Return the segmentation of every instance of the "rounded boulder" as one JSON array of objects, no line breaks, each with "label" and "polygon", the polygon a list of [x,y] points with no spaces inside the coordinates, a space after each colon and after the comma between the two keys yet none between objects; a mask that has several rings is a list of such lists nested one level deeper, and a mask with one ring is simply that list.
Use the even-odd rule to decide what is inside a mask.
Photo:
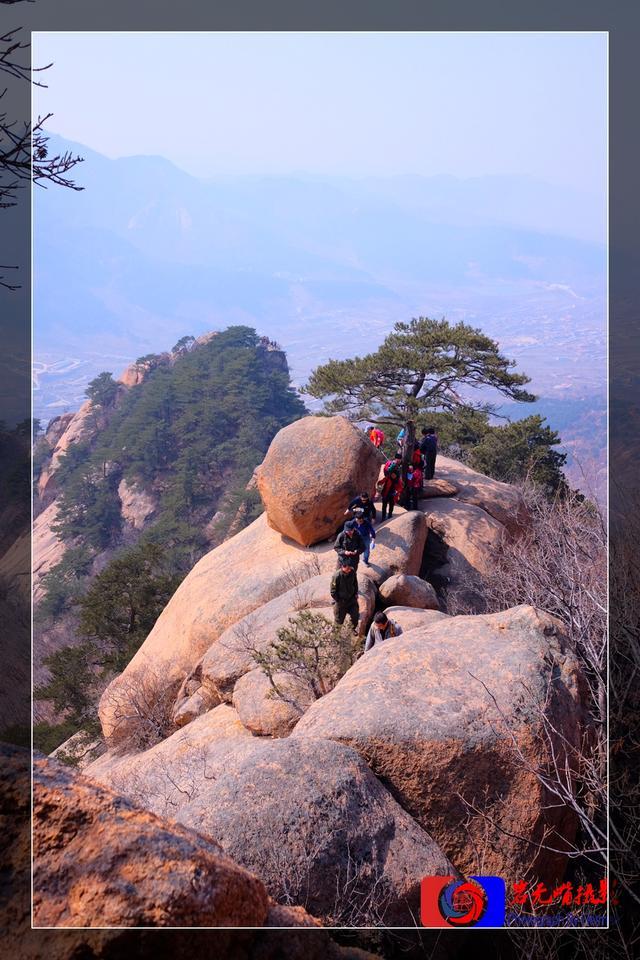
[{"label": "rounded boulder", "polygon": [[344,520],[344,511],[349,501],[361,491],[373,492],[383,458],[366,436],[344,417],[324,417],[310,416],[301,419],[280,430],[271,443],[265,459],[257,471],[257,485],[264,504],[270,526],[303,546],[308,546],[333,536]]}]

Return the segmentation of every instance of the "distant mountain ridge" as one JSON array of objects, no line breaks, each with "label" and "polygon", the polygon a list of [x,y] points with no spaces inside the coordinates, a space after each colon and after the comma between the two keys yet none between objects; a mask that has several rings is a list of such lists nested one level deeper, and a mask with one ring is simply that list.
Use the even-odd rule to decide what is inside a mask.
[{"label": "distant mountain ridge", "polygon": [[[428,289],[503,288],[507,285],[564,284],[586,297],[599,288],[604,272],[603,246],[559,234],[560,222],[572,222],[565,208],[580,209],[575,197],[562,206],[558,190],[549,186],[547,202],[543,202],[544,186],[515,178],[397,178],[354,181],[347,178],[283,177],[229,177],[200,181],[160,157],[133,157],[113,160],[52,135],[50,150],[78,152],[85,157],[75,179],[86,188],[81,192],[44,190],[36,194],[34,230],[36,350],[64,346],[71,349],[87,336],[111,348],[147,344],[152,326],[156,343],[159,326],[169,337],[182,331],[202,332],[218,320],[265,322],[278,337],[269,320],[277,317],[290,326],[308,305],[329,311],[379,301],[400,315],[417,299],[428,305]],[[539,221],[547,215],[555,229],[541,233]]]}]

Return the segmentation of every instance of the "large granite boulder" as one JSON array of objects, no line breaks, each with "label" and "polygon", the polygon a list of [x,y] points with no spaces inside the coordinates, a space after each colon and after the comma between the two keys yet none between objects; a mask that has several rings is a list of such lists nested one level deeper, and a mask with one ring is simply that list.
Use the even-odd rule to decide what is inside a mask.
[{"label": "large granite boulder", "polygon": [[384,609],[387,617],[398,623],[402,628],[405,633],[417,627],[427,626],[431,626],[439,620],[446,619],[447,615],[438,610],[430,609],[416,608],[405,606],[389,606]]},{"label": "large granite boulder", "polygon": [[364,489],[373,493],[382,457],[366,436],[344,417],[328,417],[310,416],[297,421],[280,430],[273,440],[265,458],[256,473],[258,488],[265,507],[269,523],[272,527],[303,546],[308,546],[333,536],[344,520],[344,511],[349,501]]},{"label": "large granite boulder", "polygon": [[[84,768],[87,775],[119,789],[121,774],[126,784],[127,795],[142,806],[148,806],[147,800],[148,784],[153,781],[156,769],[162,771],[171,763],[178,765],[195,754],[222,740],[237,740],[243,737],[251,737],[251,733],[244,727],[236,710],[228,704],[220,704],[179,729],[170,736],[145,751],[135,754],[126,754],[109,750]],[[171,805],[160,806],[156,803],[154,810],[163,815],[171,816]],[[137,771],[141,771],[143,775],[140,779],[140,793],[136,795],[132,785],[137,776]],[[162,796],[161,786],[164,782],[163,774],[155,784]]]},{"label": "large granite boulder", "polygon": [[436,839],[446,854],[467,875],[479,872],[514,878],[530,872],[551,883],[562,876],[566,863],[565,852],[576,834],[576,816],[543,786],[535,771],[551,771],[554,760],[571,771],[581,734],[584,687],[579,665],[566,647],[556,621],[528,606],[520,606],[494,615],[438,618],[366,653],[329,694],[310,707],[290,738],[331,738],[356,748],[401,804]]},{"label": "large granite boulder", "polygon": [[530,521],[522,498],[516,487],[486,476],[451,458],[439,454],[436,463],[436,480],[450,483],[457,488],[456,499],[479,507],[504,526],[511,534],[516,534]]},{"label": "large granite boulder", "polygon": [[421,568],[428,530],[428,523],[421,511],[406,511],[398,507],[393,517],[376,528],[375,548],[371,551],[369,568],[360,562],[358,570],[359,575],[369,577],[378,585],[392,576],[398,574],[417,575]]},{"label": "large granite boulder", "polygon": [[432,572],[448,580],[448,601],[454,596],[464,611],[482,612],[484,605],[482,582],[484,575],[492,568],[500,551],[503,540],[508,534],[505,527],[482,509],[470,503],[445,498],[436,500],[423,501],[422,508],[426,514],[429,526],[443,538],[447,546],[446,562]]},{"label": "large granite boulder", "polygon": [[[158,748],[131,759],[117,771],[117,789],[157,812],[170,808],[175,819],[221,844],[226,853],[250,870],[258,870],[271,895],[277,900],[304,906],[312,915],[330,918],[335,922],[413,924],[418,913],[420,879],[425,875],[457,873],[428,834],[396,803],[357,753],[344,745],[316,739],[288,739],[244,738],[199,745],[177,757],[165,752],[158,763]],[[109,770],[101,774],[109,782]]]},{"label": "large granite boulder", "polygon": [[100,702],[99,712],[105,737],[126,736],[132,694],[145,679],[174,697],[186,676],[190,674],[209,647],[230,626],[271,599],[288,591],[294,583],[299,583],[322,572],[330,575],[336,566],[336,555],[330,543],[306,550],[269,527],[263,514],[249,526],[205,555],[182,582],[158,619],[151,632],[124,671],[109,685]]},{"label": "large granite boulder", "polygon": [[256,668],[243,675],[235,685],[232,702],[243,725],[252,733],[259,736],[284,737],[288,736],[300,718],[315,699],[309,685],[289,674],[275,672],[273,679],[282,696],[276,696],[275,689],[262,669]]},{"label": "large granite boulder", "polygon": [[48,758],[36,755],[34,763],[33,819],[33,905],[35,926],[262,926],[268,918],[269,898],[262,883],[228,858],[217,844],[176,823],[168,823],[151,813],[139,809],[125,799]]},{"label": "large granite boulder", "polygon": [[419,577],[405,574],[398,574],[389,578],[382,583],[379,590],[380,596],[385,606],[391,606],[395,605],[435,610],[439,610],[439,603],[435,590],[432,585]]}]

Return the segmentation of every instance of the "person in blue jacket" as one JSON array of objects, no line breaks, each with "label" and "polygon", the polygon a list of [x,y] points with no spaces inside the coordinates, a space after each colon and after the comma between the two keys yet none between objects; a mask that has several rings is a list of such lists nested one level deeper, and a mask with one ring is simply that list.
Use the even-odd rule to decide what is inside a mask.
[{"label": "person in blue jacket", "polygon": [[362,554],[363,560],[366,566],[370,566],[369,560],[370,554],[370,550],[375,547],[376,534],[372,524],[366,517],[361,509],[354,509],[356,530],[364,542],[365,548]]}]

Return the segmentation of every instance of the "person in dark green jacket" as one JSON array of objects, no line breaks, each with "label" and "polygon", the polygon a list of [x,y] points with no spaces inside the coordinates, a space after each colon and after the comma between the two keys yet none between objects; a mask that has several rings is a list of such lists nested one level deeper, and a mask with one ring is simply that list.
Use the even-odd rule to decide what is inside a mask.
[{"label": "person in dark green jacket", "polygon": [[350,617],[355,632],[358,628],[359,618],[358,593],[358,584],[356,572],[352,565],[344,561],[332,577],[330,589],[334,610],[334,621],[338,624],[344,623],[346,616]]},{"label": "person in dark green jacket", "polygon": [[346,561],[357,570],[360,556],[365,550],[366,546],[365,541],[358,531],[356,520],[346,521],[343,529],[338,535],[334,544],[334,548],[338,554],[339,565]]}]

